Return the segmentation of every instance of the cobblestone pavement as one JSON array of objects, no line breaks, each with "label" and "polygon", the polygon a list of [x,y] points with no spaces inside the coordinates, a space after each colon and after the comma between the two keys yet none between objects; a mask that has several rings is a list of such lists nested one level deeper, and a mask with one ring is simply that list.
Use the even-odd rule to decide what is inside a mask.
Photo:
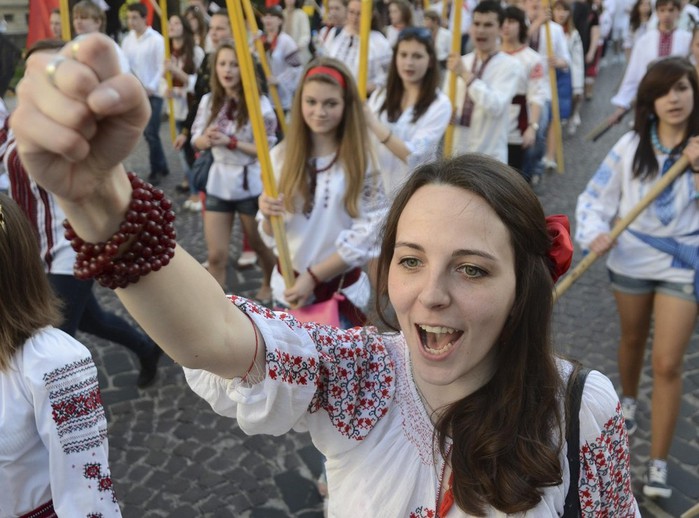
[{"label": "cobblestone pavement", "polygon": [[[322,505],[313,481],[320,471],[320,461],[306,434],[290,433],[282,437],[245,436],[234,421],[218,416],[186,386],[181,369],[168,358],[162,358],[156,384],[140,392],[135,386],[137,360],[125,349],[87,335],[78,336],[90,348],[98,366],[104,401],[108,412],[112,475],[125,517],[316,517],[322,516]],[[674,495],[666,501],[650,502],[641,495],[641,479],[649,453],[650,369],[648,358],[641,383],[638,430],[631,440],[633,485],[644,516],[678,516],[699,500],[699,349],[699,338],[694,334],[686,356],[684,393],[679,422],[671,451],[669,479]],[[619,332],[615,309],[602,261],[597,263],[556,304],[554,321],[555,342],[560,352],[582,359],[588,366],[601,370],[617,383],[616,349]],[[536,189],[548,213],[564,213],[573,219],[575,199],[614,142],[624,133],[624,127],[617,127],[595,144],[584,142],[583,136],[610,111],[609,98],[621,72],[620,64],[602,69],[595,100],[584,104],[584,122],[575,137],[565,139],[566,174],[547,174]],[[200,215],[177,209],[179,242],[199,260],[206,259]],[[231,292],[251,296],[259,285],[260,271],[253,268],[241,271],[230,270]],[[170,150],[168,156],[172,173],[162,184],[180,207],[185,198],[174,193],[174,186],[182,179],[179,158]],[[127,164],[143,176],[148,173],[145,146],[142,142]],[[125,312],[113,293],[100,288],[97,293],[103,305],[124,316]],[[239,254],[240,230],[235,229],[231,255]],[[163,143],[169,142],[167,124],[162,124]]]}]

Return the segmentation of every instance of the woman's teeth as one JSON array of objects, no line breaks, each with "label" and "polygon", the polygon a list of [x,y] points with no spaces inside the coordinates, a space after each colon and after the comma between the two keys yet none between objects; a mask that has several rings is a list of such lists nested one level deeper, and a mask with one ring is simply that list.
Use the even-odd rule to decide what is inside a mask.
[{"label": "woman's teeth", "polygon": [[433,355],[439,355],[443,354],[453,347],[453,344],[461,333],[455,329],[443,326],[418,325],[421,342],[425,351]]}]

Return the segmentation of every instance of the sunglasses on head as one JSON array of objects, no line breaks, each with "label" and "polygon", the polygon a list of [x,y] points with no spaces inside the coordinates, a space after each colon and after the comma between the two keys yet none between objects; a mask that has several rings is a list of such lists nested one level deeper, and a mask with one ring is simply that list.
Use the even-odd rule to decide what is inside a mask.
[{"label": "sunglasses on head", "polygon": [[424,27],[409,27],[404,29],[399,33],[397,41],[399,42],[408,39],[416,39],[424,43],[432,42],[432,34],[430,30]]}]

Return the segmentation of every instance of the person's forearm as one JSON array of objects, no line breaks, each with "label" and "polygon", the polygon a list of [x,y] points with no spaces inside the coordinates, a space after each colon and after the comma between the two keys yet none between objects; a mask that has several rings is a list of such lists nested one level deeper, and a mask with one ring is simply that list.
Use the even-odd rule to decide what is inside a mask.
[{"label": "person's forearm", "polygon": [[[178,247],[170,264],[141,278],[138,282],[116,292],[129,312],[152,338],[179,364],[192,368],[204,369],[224,377],[242,376],[249,367],[254,351],[254,337],[249,320],[226,299],[218,283],[183,249]],[[94,243],[107,240],[117,231],[126,214],[131,197],[131,185],[121,165],[122,173],[108,176],[98,194],[80,202],[58,201],[78,236],[88,242]],[[264,352],[258,352],[258,356],[264,357]]]},{"label": "person's forearm", "polygon": [[313,273],[318,280],[322,282],[325,282],[332,279],[345,272],[349,269],[349,265],[343,260],[337,252],[336,252],[324,260],[318,263],[311,264],[310,267]]}]

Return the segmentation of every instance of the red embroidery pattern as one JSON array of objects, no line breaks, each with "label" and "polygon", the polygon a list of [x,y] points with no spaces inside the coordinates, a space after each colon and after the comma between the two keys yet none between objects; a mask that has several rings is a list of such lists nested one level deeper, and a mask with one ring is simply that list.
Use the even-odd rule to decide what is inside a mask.
[{"label": "red embroidery pattern", "polygon": [[52,416],[57,429],[57,433],[65,454],[75,453],[92,449],[101,445],[107,436],[107,427],[97,377],[97,373],[91,358],[86,357],[45,374],[43,378],[49,396],[49,400],[52,408]]},{"label": "red embroidery pattern", "polygon": [[117,503],[116,495],[114,493],[112,480],[108,470],[106,473],[102,473],[102,468],[100,463],[89,463],[84,465],[84,477],[89,480],[97,480],[97,488],[99,492],[108,492],[111,496],[112,502]]},{"label": "red embroidery pattern", "polygon": [[427,508],[421,506],[414,511],[409,515],[409,518],[437,518],[437,514],[435,510]]},{"label": "red embroidery pattern", "polygon": [[388,411],[395,387],[395,368],[379,336],[373,329],[369,332],[363,328],[344,330],[316,324],[301,323],[287,313],[275,313],[242,298],[233,297],[233,302],[245,312],[282,321],[293,329],[305,329],[311,337],[319,354],[319,359],[299,356],[271,348],[274,344],[268,344],[267,360],[267,372],[270,379],[301,385],[315,384],[316,392],[309,407],[310,412],[325,410],[336,428],[349,439],[362,440],[375,425]]},{"label": "red embroidery pattern", "polygon": [[605,424],[600,434],[593,443],[587,443],[581,446],[580,451],[581,471],[579,485],[579,492],[582,511],[582,515],[591,517],[628,516],[634,516],[635,509],[629,473],[629,460],[628,440],[621,412],[621,405],[617,404],[616,412]]}]

